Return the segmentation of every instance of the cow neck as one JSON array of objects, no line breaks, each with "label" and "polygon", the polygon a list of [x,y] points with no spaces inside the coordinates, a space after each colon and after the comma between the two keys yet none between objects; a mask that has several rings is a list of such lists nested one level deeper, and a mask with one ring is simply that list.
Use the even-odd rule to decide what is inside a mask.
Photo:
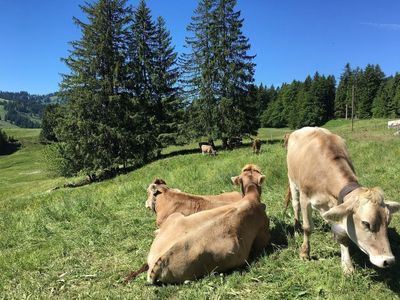
[{"label": "cow neck", "polygon": [[356,189],[362,187],[358,182],[354,181],[350,182],[348,182],[340,191],[338,197],[338,199],[339,203],[343,203],[346,196]]},{"label": "cow neck", "polygon": [[254,184],[256,183],[250,183],[252,184],[248,184],[246,187],[242,186],[242,196],[245,197],[245,196],[248,197],[254,195],[256,199],[260,199],[261,194],[261,190],[258,185]]}]

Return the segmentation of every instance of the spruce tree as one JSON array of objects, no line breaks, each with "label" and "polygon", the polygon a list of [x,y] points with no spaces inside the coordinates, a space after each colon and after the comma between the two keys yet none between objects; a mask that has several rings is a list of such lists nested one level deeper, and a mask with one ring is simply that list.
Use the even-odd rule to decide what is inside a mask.
[{"label": "spruce tree", "polygon": [[[232,0],[201,0],[187,29],[194,34],[186,39],[186,43],[191,52],[183,57],[185,75],[184,82],[188,84],[192,104],[191,111],[198,118],[194,124],[204,124],[196,127],[202,131],[197,135],[206,135],[226,139],[236,136],[242,136],[246,134],[254,134],[258,126],[257,109],[256,103],[250,101],[251,97],[247,94],[253,81],[254,69],[253,56],[247,55],[250,48],[248,40],[242,33],[243,20],[239,11],[235,11],[236,1]],[[198,112],[194,113],[195,108]]]},{"label": "spruce tree", "polygon": [[191,36],[186,37],[185,42],[189,52],[182,55],[180,61],[183,72],[182,81],[186,96],[191,103],[189,111],[191,117],[190,118],[189,128],[193,136],[202,136],[206,135],[210,138],[216,138],[218,134],[217,129],[216,82],[217,69],[215,60],[213,58],[213,53],[217,44],[216,29],[212,26],[213,22],[213,14],[216,4],[216,0],[200,0],[198,5],[191,19],[191,23],[187,27],[187,31],[191,33]]},{"label": "spruce tree", "polygon": [[74,17],[74,23],[80,27],[82,35],[80,40],[71,42],[70,54],[64,61],[71,71],[63,76],[61,87],[61,95],[68,100],[66,116],[56,130],[57,139],[61,142],[60,149],[71,174],[82,171],[94,179],[96,171],[107,169],[115,169],[121,164],[125,165],[130,157],[128,153],[133,153],[136,145],[134,136],[130,131],[130,125],[125,122],[130,119],[128,115],[134,108],[125,90],[126,81],[125,68],[127,29],[130,19],[130,8],[126,4],[127,0],[99,0],[92,3],[87,3],[80,7],[88,18],[86,23]]},{"label": "spruce tree", "polygon": [[155,42],[154,47],[155,55],[153,72],[152,77],[152,81],[154,90],[156,119],[159,126],[159,134],[158,139],[162,146],[175,144],[177,140],[177,134],[180,129],[180,125],[182,121],[183,113],[183,101],[179,94],[179,90],[177,86],[177,82],[179,77],[179,71],[177,65],[177,54],[171,44],[171,37],[166,28],[164,19],[158,16],[155,28]]},{"label": "spruce tree", "polygon": [[381,70],[379,65],[367,65],[361,77],[358,81],[357,86],[357,116],[364,119],[372,117],[372,108],[374,99],[380,87],[383,82],[385,75]]},{"label": "spruce tree", "polygon": [[347,108],[348,117],[351,107],[351,94],[352,86],[354,82],[354,75],[349,63],[347,63],[343,72],[340,77],[340,79],[335,98],[334,105],[334,116],[337,118],[342,118],[346,117],[346,110]]}]

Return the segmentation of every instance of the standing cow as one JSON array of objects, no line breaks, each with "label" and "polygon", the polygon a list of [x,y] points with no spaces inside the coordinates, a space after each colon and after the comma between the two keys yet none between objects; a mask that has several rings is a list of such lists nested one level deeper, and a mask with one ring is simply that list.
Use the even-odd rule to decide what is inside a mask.
[{"label": "standing cow", "polygon": [[290,189],[295,218],[295,223],[299,223],[299,210],[302,214],[304,238],[300,251],[300,257],[308,260],[310,252],[309,238],[313,229],[313,225],[311,216],[312,208],[318,211],[325,220],[332,224],[332,228],[341,246],[341,258],[343,272],[348,273],[354,271],[350,256],[348,246],[349,238],[364,252],[368,255],[372,263],[381,268],[387,267],[394,264],[395,260],[390,247],[387,231],[392,214],[400,210],[400,203],[384,201],[384,194],[380,188],[372,188],[362,187],[358,182],[343,139],[327,130],[320,128],[305,127],[291,133],[288,142],[287,164]]},{"label": "standing cow", "polygon": [[215,156],[217,153],[217,151],[210,145],[202,145],[201,147],[201,151],[203,155],[206,154]]},{"label": "standing cow", "polygon": [[253,150],[253,154],[257,154],[257,155],[261,153],[261,145],[262,143],[260,139],[258,138],[257,138],[253,140],[252,146]]}]

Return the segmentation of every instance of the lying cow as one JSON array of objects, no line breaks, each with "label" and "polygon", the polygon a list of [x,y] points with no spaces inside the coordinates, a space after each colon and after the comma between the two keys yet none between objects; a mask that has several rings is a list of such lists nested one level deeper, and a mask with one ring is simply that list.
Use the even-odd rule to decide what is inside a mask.
[{"label": "lying cow", "polygon": [[158,282],[165,283],[181,283],[187,280],[193,280],[213,272],[223,272],[244,265],[249,257],[250,251],[256,253],[264,249],[270,240],[269,227],[269,221],[265,212],[265,205],[260,202],[261,186],[265,178],[255,165],[246,165],[240,176],[231,178],[233,182],[241,186],[244,198],[240,201],[213,209],[197,213],[186,217],[180,213],[171,214],[160,228],[151,247],[148,257],[148,267],[147,281],[153,284]]},{"label": "lying cow", "polygon": [[210,145],[202,145],[201,147],[201,151],[203,155],[206,154],[210,155],[214,155],[214,157],[217,153],[215,149]]},{"label": "lying cow", "polygon": [[395,258],[392,254],[387,234],[387,230],[391,217],[391,213],[397,212],[400,208],[400,203],[384,201],[384,195],[381,189],[362,187],[358,182],[343,139],[327,130],[320,128],[305,127],[292,133],[289,138],[287,158],[289,182],[295,218],[295,223],[298,223],[300,209],[302,213],[304,238],[300,251],[300,257],[308,259],[310,251],[309,237],[313,229],[313,225],[311,216],[312,208],[319,211],[323,218],[332,224],[332,229],[341,245],[342,268],[345,273],[354,271],[350,256],[348,246],[349,238],[363,251],[368,254],[371,262],[381,268],[390,266],[395,262]]},{"label": "lying cow", "polygon": [[254,139],[252,145],[253,153],[254,155],[254,153],[258,155],[259,153],[260,155],[261,149],[261,145],[262,143],[260,139],[259,138],[255,138],[257,139]]},{"label": "lying cow", "polygon": [[180,190],[169,188],[164,180],[160,179],[155,179],[149,186],[147,190],[148,196],[145,206],[153,210],[157,216],[156,222],[159,227],[167,218],[167,217],[176,212],[179,212],[186,216],[200,211],[207,210],[235,202],[240,200],[243,196],[238,192],[228,192],[218,195],[195,195],[181,192]]}]

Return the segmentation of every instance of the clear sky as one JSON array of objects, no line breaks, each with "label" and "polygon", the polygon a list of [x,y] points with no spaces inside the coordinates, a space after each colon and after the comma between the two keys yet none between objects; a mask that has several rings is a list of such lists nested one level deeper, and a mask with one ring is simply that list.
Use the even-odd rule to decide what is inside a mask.
[{"label": "clear sky", "polygon": [[[245,20],[243,31],[250,40],[252,46],[250,54],[256,54],[256,66],[255,82],[276,86],[294,79],[301,80],[317,71],[324,75],[334,74],[338,79],[347,61],[353,66],[365,67],[367,63],[380,64],[385,74],[390,75],[400,71],[400,0],[337,0],[333,1],[319,0],[238,0],[238,8]],[[0,0],[0,91],[18,91],[23,90],[36,94],[43,94],[57,91],[61,78],[60,73],[67,73],[68,69],[59,59],[68,55],[69,41],[80,39],[80,29],[72,23],[72,17],[84,18],[79,6],[84,0]],[[165,19],[177,51],[182,52],[188,24],[198,1],[194,0],[147,0],[154,17],[162,15]],[[139,0],[130,0],[132,5],[136,6]]]}]

